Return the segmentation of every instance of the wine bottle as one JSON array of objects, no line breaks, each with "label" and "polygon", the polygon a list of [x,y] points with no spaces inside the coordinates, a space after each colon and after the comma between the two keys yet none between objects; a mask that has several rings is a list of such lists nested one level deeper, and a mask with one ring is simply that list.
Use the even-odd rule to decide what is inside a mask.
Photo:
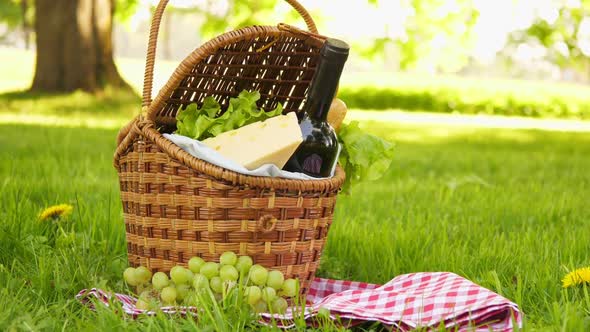
[{"label": "wine bottle", "polygon": [[340,150],[339,144],[334,130],[326,120],[331,103],[334,97],[343,68],[349,53],[349,45],[343,41],[337,39],[327,38],[320,51],[320,58],[309,89],[300,121],[300,128],[302,132],[303,141],[285,165],[284,170],[303,173],[315,177],[329,177],[335,168]]}]

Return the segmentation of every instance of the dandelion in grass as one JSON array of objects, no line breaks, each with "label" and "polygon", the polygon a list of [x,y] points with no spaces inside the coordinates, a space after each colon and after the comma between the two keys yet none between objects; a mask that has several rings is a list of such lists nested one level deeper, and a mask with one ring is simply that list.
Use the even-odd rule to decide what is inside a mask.
[{"label": "dandelion in grass", "polygon": [[562,280],[563,288],[566,288],[579,285],[586,283],[590,283],[590,267],[583,268],[577,269],[567,274]]},{"label": "dandelion in grass", "polygon": [[60,204],[53,206],[49,207],[44,210],[39,214],[39,218],[41,221],[45,221],[50,219],[52,220],[56,220],[62,218],[64,218],[71,214],[73,208],[74,207],[68,204]]}]

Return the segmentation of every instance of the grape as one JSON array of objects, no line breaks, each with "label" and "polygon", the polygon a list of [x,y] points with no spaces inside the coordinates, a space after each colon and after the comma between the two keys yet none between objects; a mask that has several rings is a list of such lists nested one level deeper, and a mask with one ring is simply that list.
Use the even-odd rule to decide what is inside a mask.
[{"label": "grape", "polygon": [[158,302],[156,298],[154,298],[154,292],[150,290],[146,290],[141,293],[136,303],[136,307],[143,310],[150,310],[155,309],[159,307]]},{"label": "grape", "polygon": [[165,273],[161,272],[156,272],[152,277],[152,283],[153,287],[157,290],[162,290],[162,289],[170,284],[170,281],[168,277]]},{"label": "grape", "polygon": [[240,256],[237,260],[237,262],[235,266],[238,271],[243,275],[247,275],[249,271],[253,264],[252,258],[248,256]]},{"label": "grape", "polygon": [[220,257],[220,264],[223,265],[230,265],[232,266],[236,264],[237,260],[238,259],[236,254],[230,251],[226,251],[228,252],[224,252]]},{"label": "grape", "polygon": [[288,306],[288,305],[287,301],[284,298],[278,297],[272,302],[271,307],[271,309],[273,313],[277,313],[284,314]]},{"label": "grape", "polygon": [[257,312],[263,312],[284,313],[288,307],[288,303],[285,298],[297,296],[300,282],[296,279],[285,279],[282,271],[268,269],[259,264],[253,265],[253,259],[248,256],[237,256],[234,252],[226,251],[220,257],[220,263],[204,261],[201,257],[193,257],[188,261],[189,269],[179,265],[172,267],[169,275],[163,272],[152,273],[148,268],[141,266],[136,268],[130,267],[125,270],[123,274],[125,282],[131,286],[136,286],[135,290],[140,294],[136,303],[136,308],[144,310],[154,310],[163,305],[174,305],[178,304],[195,306],[202,305],[199,300],[199,291],[211,289],[211,294],[217,301],[221,301],[225,295],[234,290],[238,282],[243,283],[245,300]]},{"label": "grape", "polygon": [[276,298],[276,292],[274,288],[268,287],[264,287],[266,288],[262,289],[262,299],[267,302],[270,303]]},{"label": "grape", "polygon": [[257,313],[269,311],[268,310],[268,307],[264,301],[260,300],[257,301],[252,307],[254,310],[254,312],[259,312]]},{"label": "grape", "polygon": [[268,273],[267,282],[266,281],[267,286],[271,287],[277,290],[281,289],[282,286],[284,281],[284,277],[282,272],[275,270],[273,270]]},{"label": "grape", "polygon": [[203,290],[209,288],[209,282],[207,278],[204,275],[200,274],[195,274],[193,278],[193,288],[196,290]]},{"label": "grape", "polygon": [[137,309],[145,310],[149,310],[150,308],[150,304],[148,300],[140,299],[138,299],[135,305]]},{"label": "grape", "polygon": [[257,286],[248,286],[245,291],[245,295],[247,299],[247,301],[250,305],[254,305],[261,299],[262,293],[261,289]]},{"label": "grape", "polygon": [[139,266],[139,267],[135,269],[135,274],[137,278],[141,284],[145,284],[149,282],[152,277],[152,274],[150,270],[143,266]]},{"label": "grape", "polygon": [[298,280],[290,278],[284,281],[280,292],[281,296],[292,297],[296,296],[298,291],[299,286],[298,284]]},{"label": "grape", "polygon": [[187,276],[188,280],[187,284],[191,282],[194,277],[194,273],[189,269],[185,269],[185,273],[187,273]]},{"label": "grape", "polygon": [[189,274],[187,273],[185,268],[181,266],[175,266],[171,269],[170,274],[170,276],[176,285],[184,284],[189,282]]},{"label": "grape", "polygon": [[163,301],[168,304],[173,304],[175,301],[177,297],[177,292],[176,288],[168,286],[162,289],[160,296],[162,300]]},{"label": "grape", "polygon": [[200,274],[204,275],[206,278],[210,279],[216,276],[219,276],[219,264],[214,262],[207,262],[201,267],[200,272]]},{"label": "grape", "polygon": [[223,291],[223,282],[221,278],[219,277],[212,277],[209,283],[210,287],[214,292],[218,293],[222,293]]},{"label": "grape", "polygon": [[152,291],[146,290],[142,292],[141,292],[139,296],[139,299],[145,300],[149,300],[153,298]]},{"label": "grape", "polygon": [[237,270],[234,266],[230,265],[223,265],[219,271],[219,275],[223,281],[237,281],[239,275]]},{"label": "grape", "polygon": [[267,305],[264,301],[260,300],[254,304],[253,307],[254,311],[258,313],[262,313],[267,311]]},{"label": "grape", "polygon": [[190,286],[186,284],[182,284],[178,286],[177,287],[177,297],[178,301],[183,301],[188,295],[190,290]]},{"label": "grape", "polygon": [[257,265],[252,266],[249,273],[249,279],[255,284],[259,286],[263,286],[266,282],[268,274],[268,273],[267,269],[260,265],[256,264]]},{"label": "grape", "polygon": [[194,273],[199,273],[201,267],[205,262],[202,258],[198,257],[193,257],[189,260],[188,265],[189,269]]},{"label": "grape", "polygon": [[150,284],[141,284],[137,286],[136,287],[137,293],[143,293],[145,291],[151,291],[153,288],[154,287]]},{"label": "grape", "polygon": [[132,267],[128,267],[124,272],[123,276],[126,283],[131,286],[136,286],[140,284],[140,280],[138,278],[136,273],[136,269]]}]

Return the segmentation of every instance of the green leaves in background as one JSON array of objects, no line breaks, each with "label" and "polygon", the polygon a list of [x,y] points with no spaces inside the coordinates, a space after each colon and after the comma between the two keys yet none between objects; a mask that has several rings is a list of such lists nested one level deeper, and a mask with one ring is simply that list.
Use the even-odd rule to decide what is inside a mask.
[{"label": "green leaves in background", "polygon": [[0,2],[0,22],[5,23],[9,28],[13,28],[17,26],[21,23],[23,16],[21,8],[21,4],[20,1],[14,0],[5,0]]},{"label": "green leaves in background", "polygon": [[139,0],[115,0],[114,5],[115,3],[115,12],[114,14],[116,19],[120,22],[128,22],[131,17],[135,14],[138,9],[139,5]]},{"label": "green leaves in background", "polygon": [[[536,45],[541,46],[546,50],[543,58],[556,65],[561,69],[569,69],[575,71],[582,78],[588,79],[588,74],[590,70],[590,49],[587,45],[590,34],[590,0],[572,1],[555,1],[552,8],[559,14],[552,20],[537,14],[531,25],[524,29],[512,32],[509,37],[508,44],[514,47],[521,45]],[[504,52],[512,50],[508,47]]]},{"label": "green leaves in background", "polygon": [[225,32],[229,29],[236,29],[253,25],[268,24],[272,24],[268,18],[272,17],[279,0],[261,0],[257,1],[227,0],[228,8],[224,13],[213,11],[210,5],[195,8],[197,11],[206,17],[200,28],[201,36],[205,39],[213,38],[217,35]]},{"label": "green leaves in background", "polygon": [[282,114],[283,109],[281,103],[273,110],[269,112],[259,109],[256,103],[260,98],[260,93],[257,91],[249,92],[244,90],[235,98],[231,98],[227,110],[220,116],[221,108],[218,102],[211,96],[205,98],[200,109],[196,104],[190,104],[185,110],[181,110],[177,116],[177,134],[186,136],[194,139],[201,140],[219,135],[221,133],[235,129],[255,122],[262,121],[275,116]]},{"label": "green leaves in background", "polygon": [[342,124],[339,132],[338,137],[342,145],[342,150],[339,158],[339,162],[346,172],[347,178],[343,188],[344,192],[350,192],[351,188],[356,184],[363,181],[373,181],[378,180],[384,176],[392,163],[394,154],[394,148],[393,144],[377,136],[367,134],[361,130],[357,121],[354,121],[349,124]]},{"label": "green leaves in background", "polygon": [[[405,0],[395,6],[397,11],[401,13],[411,13],[403,18],[401,23],[396,19],[382,21],[383,30],[374,32],[374,38],[351,40],[352,46],[356,53],[374,61],[380,59],[384,65],[392,65],[392,57],[396,58],[395,66],[402,70],[425,70],[429,72],[440,72],[444,73],[455,72],[469,64],[470,56],[469,51],[477,37],[474,28],[479,16],[473,0],[456,0],[450,5],[449,1],[439,0]],[[388,1],[382,0],[366,0],[371,5],[380,6]]]},{"label": "green leaves in background", "polygon": [[0,25],[4,25],[4,29],[1,29],[0,34],[0,41],[5,40],[10,35],[11,31],[16,29],[20,30],[19,32],[24,33],[24,39],[26,47],[28,48],[29,42],[29,34],[31,30],[31,26],[34,19],[34,11],[33,0],[0,0]]}]

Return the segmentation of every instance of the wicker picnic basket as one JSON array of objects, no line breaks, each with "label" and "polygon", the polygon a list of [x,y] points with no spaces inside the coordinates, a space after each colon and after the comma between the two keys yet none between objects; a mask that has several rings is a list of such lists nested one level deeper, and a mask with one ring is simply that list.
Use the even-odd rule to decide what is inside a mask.
[{"label": "wicker picnic basket", "polygon": [[300,112],[319,57],[319,50],[325,38],[318,34],[314,23],[307,11],[296,0],[285,0],[303,16],[309,31],[305,31],[283,24],[276,26],[252,26],[222,34],[200,46],[183,60],[152,102],[151,97],[156,44],[161,17],[168,1],[162,0],[155,11],[150,32],[144,80],[142,114],[120,130],[113,164],[118,171],[128,247],[128,259],[132,266],[144,265],[153,271],[168,271],[176,264],[186,264],[192,256],[199,256],[206,260],[217,260],[223,251],[233,251],[242,255],[250,255],[257,264],[282,271],[286,278],[300,278],[302,294],[306,292],[315,274],[332,220],[337,194],[345,179],[344,171],[338,166],[334,178],[318,180],[293,180],[242,175],[195,158],[161,135],[175,130],[177,111],[191,103],[200,104],[206,96],[213,96],[225,108],[230,97],[235,97],[244,89],[260,91],[261,97],[258,105],[268,111],[281,102],[286,112]]}]

